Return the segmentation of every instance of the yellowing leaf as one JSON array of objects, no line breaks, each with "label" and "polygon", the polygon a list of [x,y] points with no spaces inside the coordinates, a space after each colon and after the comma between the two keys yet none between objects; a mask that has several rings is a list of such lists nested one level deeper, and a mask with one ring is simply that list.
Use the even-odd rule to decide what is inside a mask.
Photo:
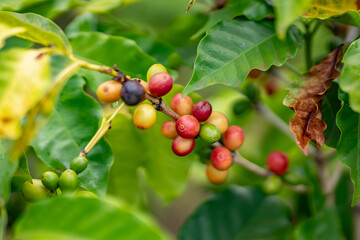
[{"label": "yellowing leaf", "polygon": [[356,10],[358,9],[357,0],[313,0],[311,5],[307,11],[303,14],[303,17],[316,18],[327,18],[332,17],[332,16],[341,14],[349,10]]},{"label": "yellowing leaf", "polygon": [[24,116],[42,97],[48,86],[50,80],[49,61],[50,57],[44,53],[42,49],[36,50],[27,50],[14,49],[0,53],[0,133],[0,137],[5,137],[14,139],[18,137],[20,133],[19,123]]},{"label": "yellowing leaf", "polygon": [[321,109],[320,111],[321,104],[326,92],[331,87],[332,80],[340,76],[339,72],[336,68],[342,57],[342,51],[341,46],[332,52],[317,65],[313,66],[306,74],[303,82],[303,86],[291,90],[284,100],[284,104],[293,110],[295,113],[294,117],[290,120],[289,128],[295,135],[297,144],[306,156],[308,153],[308,144],[310,140],[314,140],[319,147],[323,145],[325,141],[325,138],[323,132],[326,128],[326,123],[322,120]]},{"label": "yellowing leaf", "polygon": [[0,22],[0,48],[2,48],[4,46],[5,42],[6,39],[10,37],[25,31],[26,30],[22,27],[11,27],[7,25]]}]

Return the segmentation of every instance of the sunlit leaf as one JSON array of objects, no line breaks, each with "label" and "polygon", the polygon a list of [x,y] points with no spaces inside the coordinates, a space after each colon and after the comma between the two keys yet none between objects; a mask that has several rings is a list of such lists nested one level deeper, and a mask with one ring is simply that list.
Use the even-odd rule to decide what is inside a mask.
[{"label": "sunlit leaf", "polygon": [[353,42],[349,47],[346,52],[343,59],[344,64],[340,80],[340,88],[349,94],[350,104],[351,108],[356,112],[360,113],[360,97],[359,93],[360,85],[360,77],[359,79],[360,73],[359,63],[360,55],[360,39]]},{"label": "sunlit leaf", "polygon": [[15,49],[1,52],[0,53],[0,73],[1,71],[0,80],[0,137],[17,138],[20,134],[20,121],[24,116],[43,96],[50,82],[49,63],[49,56],[44,54],[44,49],[32,50],[26,50]]},{"label": "sunlit leaf", "polygon": [[272,65],[281,66],[287,59],[295,55],[298,46],[301,42],[299,32],[294,28],[290,29],[287,40],[283,42],[276,37],[273,21],[265,20],[260,22],[256,22],[244,20],[234,20],[230,22],[221,22],[214,26],[202,40],[199,44],[194,70],[192,77],[184,91],[185,94],[216,84],[222,84],[234,87],[239,86],[247,76],[251,69],[267,70]]},{"label": "sunlit leaf", "polygon": [[[62,171],[70,167],[70,162],[77,157],[98,129],[98,125],[103,113],[101,108],[95,100],[84,92],[83,88],[85,83],[83,79],[78,76],[73,76],[68,82],[64,89],[61,93],[49,120],[36,136],[32,144],[36,153],[40,159],[48,165],[57,170]],[[112,156],[111,149],[105,141],[100,140],[87,156],[89,162],[87,168],[79,176],[80,185],[89,190],[98,193],[102,195],[106,192],[109,170],[112,163]]]},{"label": "sunlit leaf", "polygon": [[244,16],[250,20],[254,20],[257,21],[262,19],[272,13],[271,7],[263,1],[259,0],[231,0],[221,9],[211,13],[207,22],[192,38],[198,37],[202,34],[206,32],[214,25],[218,22],[223,20],[224,21],[228,21],[232,19],[237,16]]},{"label": "sunlit leaf", "polygon": [[286,237],[289,233],[291,226],[289,212],[285,204],[279,198],[268,196],[258,190],[233,186],[220,193],[215,195],[209,200],[203,203],[187,220],[180,231],[179,240],[191,239],[202,240],[233,239],[259,240],[274,239],[287,239]]},{"label": "sunlit leaf", "polygon": [[312,4],[310,6],[303,15],[304,17],[315,18],[327,18],[332,17],[332,16],[341,14],[349,10],[356,10],[358,9],[357,0],[312,0]]},{"label": "sunlit leaf", "polygon": [[80,56],[108,66],[112,66],[116,64],[119,69],[124,73],[129,75],[132,77],[136,77],[146,79],[146,74],[149,67],[157,61],[145,53],[138,47],[134,41],[126,38],[115,36],[111,36],[106,34],[93,32],[89,32],[87,33],[81,33],[71,40],[71,43],[74,48],[74,53]]},{"label": "sunlit leaf", "polygon": [[130,212],[124,207],[120,207],[110,202],[95,198],[82,198],[56,197],[34,204],[30,208],[17,223],[13,230],[14,239],[41,240],[47,240],[51,239],[56,240],[76,240],[85,239],[89,240],[104,239],[109,239],[118,240],[127,239],[140,240],[147,239],[151,240],[164,239],[164,235],[156,225],[150,220],[142,218],[134,211]]},{"label": "sunlit leaf", "polygon": [[360,114],[352,110],[349,103],[349,97],[347,94],[340,91],[339,93],[339,97],[343,102],[341,110],[338,113],[336,117],[336,122],[341,132],[341,136],[338,144],[337,151],[338,156],[342,163],[346,166],[350,168],[350,177],[354,185],[354,189],[352,203],[353,207],[358,201],[360,197]]},{"label": "sunlit leaf", "polygon": [[313,66],[305,75],[305,79],[300,80],[300,86],[291,90],[285,98],[283,103],[295,112],[294,116],[290,121],[289,128],[295,135],[297,144],[306,156],[308,153],[308,145],[310,140],[315,141],[318,146],[323,146],[325,139],[323,132],[326,128],[326,123],[322,119],[322,115],[320,109],[321,105],[320,105],[325,95],[324,95],[331,85],[332,80],[340,76],[340,72],[336,69],[342,57],[342,48],[340,47],[333,51],[317,65]]},{"label": "sunlit leaf", "polygon": [[20,28],[24,29],[25,31],[18,32],[14,35],[22,38],[27,39],[46,46],[52,46],[64,53],[70,54],[72,50],[68,40],[62,30],[54,23],[48,19],[36,14],[30,13],[22,14],[3,11],[0,11],[0,21],[1,25],[7,25],[8,27],[15,28],[19,29]]},{"label": "sunlit leaf", "polygon": [[274,4],[276,25],[276,30],[278,34],[281,38],[284,38],[287,30],[290,25],[300,16],[308,9],[312,2],[312,0],[274,0]]},{"label": "sunlit leaf", "polygon": [[30,7],[28,6],[39,4],[37,3],[48,1],[46,0],[1,0],[0,5],[0,10],[4,10],[17,11],[26,7]]}]

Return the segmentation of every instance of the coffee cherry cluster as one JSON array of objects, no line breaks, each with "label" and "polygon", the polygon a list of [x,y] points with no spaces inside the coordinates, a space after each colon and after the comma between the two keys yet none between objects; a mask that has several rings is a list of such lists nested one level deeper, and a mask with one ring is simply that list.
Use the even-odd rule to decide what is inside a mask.
[{"label": "coffee cherry cluster", "polygon": [[[21,191],[24,198],[29,201],[33,202],[48,197],[46,196],[57,195],[64,193],[72,193],[77,189],[78,185],[78,175],[86,169],[88,161],[84,156],[79,156],[72,160],[70,165],[70,169],[66,169],[59,177],[55,172],[51,171],[47,171],[42,174],[41,179],[32,179],[32,183],[27,180],[23,185]],[[82,194],[95,195],[91,193],[85,193],[88,191],[82,191]]]},{"label": "coffee cherry cluster", "polygon": [[[281,176],[285,174],[286,173],[288,168],[289,162],[288,156],[284,152],[278,151],[272,151],[267,157],[267,168],[275,175],[272,175],[265,180],[262,186],[263,190],[268,194],[274,194],[279,193],[283,186],[283,180]],[[290,173],[286,176],[289,176],[294,179],[294,174]],[[288,177],[284,177],[284,179],[286,182]]]}]

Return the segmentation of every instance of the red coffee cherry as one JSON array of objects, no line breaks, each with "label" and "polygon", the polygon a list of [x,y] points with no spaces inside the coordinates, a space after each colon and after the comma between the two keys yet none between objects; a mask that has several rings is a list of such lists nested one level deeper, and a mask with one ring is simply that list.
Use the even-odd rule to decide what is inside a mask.
[{"label": "red coffee cherry", "polygon": [[223,171],[223,170],[227,170],[232,164],[232,158],[231,153],[227,148],[223,147],[217,147],[212,151],[211,156],[210,158],[213,166],[217,169]]},{"label": "red coffee cherry", "polygon": [[209,118],[212,112],[212,108],[211,104],[207,101],[200,101],[194,106],[193,111],[194,118],[195,116],[200,122],[205,121]]},{"label": "red coffee cherry", "polygon": [[214,184],[220,184],[224,182],[227,178],[228,174],[228,170],[221,171],[217,169],[209,162],[206,166],[206,173],[208,180]]},{"label": "red coffee cherry", "polygon": [[176,121],[172,120],[168,120],[170,121],[165,121],[162,126],[161,131],[164,137],[171,139],[173,139],[178,136],[176,129]]},{"label": "red coffee cherry", "polygon": [[188,139],[194,138],[197,136],[200,130],[200,125],[198,121],[194,116],[190,115],[183,115],[185,116],[181,116],[176,122],[176,130],[179,135],[184,138],[190,138]]},{"label": "red coffee cherry", "polygon": [[242,129],[240,127],[236,126],[230,126],[223,135],[223,138],[222,138],[224,146],[227,148],[232,151],[233,151],[241,147],[244,141],[244,133]]},{"label": "red coffee cherry", "polygon": [[181,136],[177,136],[173,141],[172,145],[172,149],[175,154],[179,156],[184,156],[190,154],[194,148],[195,144],[195,140],[194,139],[190,139],[182,138]]},{"label": "red coffee cherry", "polygon": [[150,78],[149,83],[149,90],[151,94],[155,97],[161,97],[167,94],[172,89],[173,81],[172,77],[168,73],[164,72],[159,72],[161,73],[157,73]]},{"label": "red coffee cherry", "polygon": [[212,113],[208,119],[204,122],[206,123],[215,125],[219,129],[221,134],[223,134],[227,129],[229,124],[227,119],[225,115],[219,112],[212,112]]},{"label": "red coffee cherry", "polygon": [[188,96],[182,97],[182,93],[178,93],[172,98],[171,105],[171,109],[181,116],[184,115],[191,115],[193,110],[193,103],[192,99]]},{"label": "red coffee cherry", "polygon": [[287,155],[286,154],[286,153],[279,151],[274,151],[270,153],[267,158],[267,165],[270,171],[276,174],[281,175],[285,173],[287,169],[289,164],[289,160]]}]

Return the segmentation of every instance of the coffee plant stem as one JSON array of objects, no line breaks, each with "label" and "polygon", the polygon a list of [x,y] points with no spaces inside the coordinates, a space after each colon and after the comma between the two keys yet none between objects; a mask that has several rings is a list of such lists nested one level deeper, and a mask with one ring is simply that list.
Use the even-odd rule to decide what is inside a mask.
[{"label": "coffee plant stem", "polygon": [[121,103],[115,110],[109,118],[110,119],[105,120],[105,118],[103,118],[102,122],[98,130],[89,142],[84,149],[80,154],[82,156],[86,156],[86,155],[107,132],[111,127],[111,123],[112,121],[115,117],[125,105],[124,103]]}]

